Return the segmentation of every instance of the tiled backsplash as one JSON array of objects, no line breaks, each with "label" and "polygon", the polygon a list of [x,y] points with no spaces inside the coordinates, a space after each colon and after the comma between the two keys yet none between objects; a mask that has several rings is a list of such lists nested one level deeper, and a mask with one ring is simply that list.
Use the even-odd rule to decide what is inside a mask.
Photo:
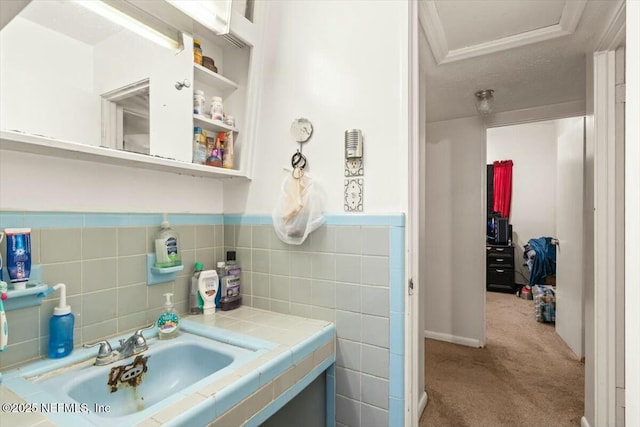
[{"label": "tiled backsplash", "polygon": [[[404,327],[403,323],[404,261],[404,224],[402,220],[388,223],[371,220],[358,221],[360,217],[344,215],[327,219],[328,224],[313,232],[301,246],[286,245],[279,240],[270,224],[264,224],[263,218],[225,216],[224,237],[225,249],[236,248],[238,261],[242,269],[243,303],[267,310],[332,321],[336,324],[337,335],[336,376],[336,421],[338,426],[376,426],[403,425]],[[360,222],[366,225],[349,225]]]},{"label": "tiled backsplash", "polygon": [[[32,263],[41,265],[43,282],[48,284],[65,283],[67,287],[67,301],[75,317],[74,342],[76,346],[127,332],[156,321],[162,310],[165,292],[173,292],[175,305],[179,313],[187,312],[191,267],[196,259],[204,263],[205,268],[215,268],[215,260],[224,260],[222,216],[207,216],[212,224],[176,225],[171,225],[179,232],[184,270],[178,273],[175,281],[147,287],[146,253],[154,252],[153,238],[160,225],[151,225],[157,216],[148,216],[148,226],[97,226],[83,227],[84,220],[57,223],[81,226],[56,228],[56,222],[47,227],[37,227],[38,222],[26,220],[22,223],[8,222],[4,214],[2,228],[13,226],[32,226]],[[6,312],[9,328],[9,348],[0,355],[0,370],[41,357],[46,357],[49,331],[48,322],[59,299],[59,293],[55,292],[43,300],[40,306]],[[1,245],[2,256],[6,260],[6,244]],[[100,220],[91,223],[100,224]],[[109,224],[108,220],[101,223]]]},{"label": "tiled backsplash", "polygon": [[[61,282],[67,283],[68,301],[76,317],[75,346],[126,332],[155,321],[160,313],[166,292],[173,292],[177,310],[181,313],[187,312],[189,286],[193,263],[197,260],[204,263],[205,270],[215,268],[215,261],[224,260],[225,251],[235,249],[242,272],[241,284],[244,304],[258,308],[335,322],[337,331],[336,389],[336,425],[351,426],[402,425],[404,413],[404,220],[402,216],[381,217],[340,215],[327,218],[327,224],[317,230],[300,246],[286,245],[278,239],[267,216],[217,215],[169,215],[169,221],[179,233],[184,269],[172,283],[146,286],[146,253],[153,253],[153,239],[161,220],[160,215],[72,214],[67,215],[41,214],[0,213],[0,227],[32,226],[33,263],[42,265],[43,281],[50,285]],[[11,347],[0,355],[0,370],[45,355],[48,338],[48,322],[59,296],[55,293],[44,300],[41,306],[7,312]]]}]

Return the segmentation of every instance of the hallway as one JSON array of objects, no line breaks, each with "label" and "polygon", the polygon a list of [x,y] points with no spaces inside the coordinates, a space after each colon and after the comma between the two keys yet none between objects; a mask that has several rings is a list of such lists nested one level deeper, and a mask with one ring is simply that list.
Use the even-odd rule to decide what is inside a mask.
[{"label": "hallway", "polygon": [[538,323],[535,319],[533,301],[518,298],[511,294],[487,292],[487,346],[480,349],[427,339],[425,341],[425,370],[428,405],[420,421],[420,427],[538,426],[555,427],[578,427],[584,411],[584,365],[555,332],[553,324]]}]

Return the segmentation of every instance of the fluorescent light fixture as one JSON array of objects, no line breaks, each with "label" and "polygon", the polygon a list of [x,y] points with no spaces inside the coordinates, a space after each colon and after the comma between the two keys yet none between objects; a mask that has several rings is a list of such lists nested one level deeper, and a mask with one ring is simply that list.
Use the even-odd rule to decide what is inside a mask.
[{"label": "fluorescent light fixture", "polygon": [[229,33],[232,4],[231,0],[210,0],[206,2],[202,1],[184,0],[165,0],[170,4],[207,28],[220,35]]},{"label": "fluorescent light fixture", "polygon": [[157,44],[161,46],[175,51],[181,47],[180,43],[164,34],[117,9],[100,0],[74,0],[75,3],[84,7],[116,24],[121,26]]}]

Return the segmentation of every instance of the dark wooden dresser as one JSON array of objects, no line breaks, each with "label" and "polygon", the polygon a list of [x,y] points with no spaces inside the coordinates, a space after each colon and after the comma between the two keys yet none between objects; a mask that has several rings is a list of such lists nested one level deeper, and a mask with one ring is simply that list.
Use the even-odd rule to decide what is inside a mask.
[{"label": "dark wooden dresser", "polygon": [[486,244],[486,290],[500,292],[515,293],[516,289],[515,280],[515,269],[514,246],[508,245],[496,245]]}]

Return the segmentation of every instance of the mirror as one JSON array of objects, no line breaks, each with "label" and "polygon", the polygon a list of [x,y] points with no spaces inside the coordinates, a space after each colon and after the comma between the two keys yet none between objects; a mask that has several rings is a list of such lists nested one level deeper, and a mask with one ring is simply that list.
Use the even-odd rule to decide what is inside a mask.
[{"label": "mirror", "polygon": [[[175,96],[174,80],[188,77],[182,70],[189,70],[189,52],[185,52],[187,66],[182,68],[177,76],[168,76],[166,70],[176,70],[171,62],[184,59],[173,50],[158,45],[124,27],[104,18],[73,1],[47,0],[33,0],[2,28],[0,35],[0,125],[2,129],[47,137],[59,140],[149,154],[150,124],[150,98],[155,100],[167,111],[171,106],[171,99],[162,98],[161,90],[154,93],[154,83],[165,82],[167,96]],[[181,93],[181,99],[186,97],[187,111],[191,102],[189,94]]]}]

